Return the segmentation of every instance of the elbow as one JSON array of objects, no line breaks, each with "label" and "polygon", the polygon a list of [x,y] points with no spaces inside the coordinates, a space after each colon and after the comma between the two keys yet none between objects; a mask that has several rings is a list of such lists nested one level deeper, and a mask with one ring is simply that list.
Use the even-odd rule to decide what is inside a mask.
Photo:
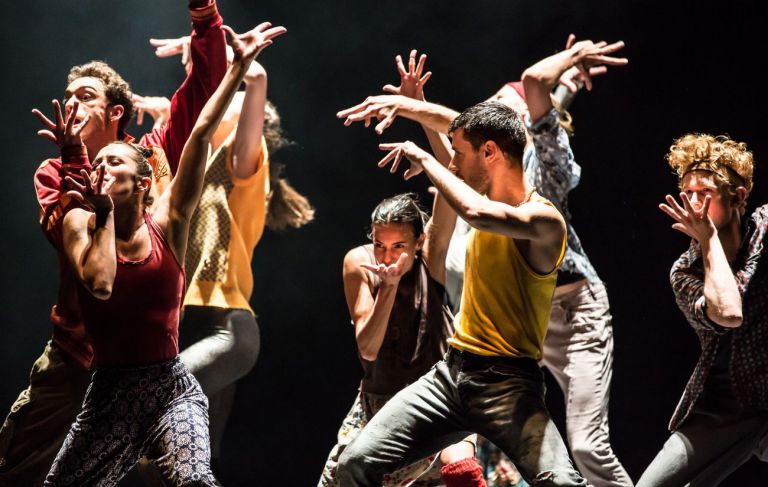
[{"label": "elbow", "polygon": [[112,284],[108,282],[104,281],[91,281],[93,282],[86,283],[86,287],[91,294],[96,298],[100,300],[107,300],[111,297],[112,289]]},{"label": "elbow", "polygon": [[487,220],[487,213],[481,207],[463,206],[459,210],[459,215],[472,227],[482,230],[485,228]]},{"label": "elbow", "polygon": [[727,305],[723,306],[708,306],[706,310],[706,314],[709,319],[719,325],[726,328],[736,328],[741,326],[743,321],[743,313],[740,305]]},{"label": "elbow", "polygon": [[524,87],[530,87],[539,85],[543,83],[545,79],[543,72],[539,70],[534,67],[530,67],[524,71],[521,80]]},{"label": "elbow", "polygon": [[376,360],[378,355],[378,349],[374,350],[371,346],[361,342],[358,338],[358,346],[359,354],[362,359],[367,361],[372,362]]},{"label": "elbow", "polygon": [[368,351],[369,352],[364,352],[363,349],[360,349],[360,355],[362,359],[369,362],[373,362],[376,361],[377,357],[377,353]]},{"label": "elbow", "polygon": [[715,321],[720,325],[727,328],[737,328],[741,326],[743,322],[743,318],[742,313],[740,311],[732,313],[722,313]]},{"label": "elbow", "polygon": [[106,300],[110,298],[113,289],[114,279],[114,274],[106,272],[94,273],[94,275],[87,275],[83,276],[82,281],[83,285],[91,295],[100,300]]}]

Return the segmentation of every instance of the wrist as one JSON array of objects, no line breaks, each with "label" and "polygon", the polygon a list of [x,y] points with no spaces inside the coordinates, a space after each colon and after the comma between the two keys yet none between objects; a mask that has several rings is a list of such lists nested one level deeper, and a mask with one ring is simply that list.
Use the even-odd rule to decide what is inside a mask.
[{"label": "wrist", "polygon": [[79,156],[87,154],[85,146],[82,142],[77,143],[68,143],[61,146],[60,150],[62,157],[68,157]]},{"label": "wrist", "polygon": [[399,277],[394,280],[388,279],[381,279],[380,286],[380,290],[392,292],[396,291],[399,284]]},{"label": "wrist", "polygon": [[101,228],[105,227],[113,212],[113,207],[102,207],[94,208],[95,219],[96,227]]},{"label": "wrist", "polygon": [[711,248],[716,247],[722,247],[716,228],[712,233],[698,240],[703,252],[708,252]]}]

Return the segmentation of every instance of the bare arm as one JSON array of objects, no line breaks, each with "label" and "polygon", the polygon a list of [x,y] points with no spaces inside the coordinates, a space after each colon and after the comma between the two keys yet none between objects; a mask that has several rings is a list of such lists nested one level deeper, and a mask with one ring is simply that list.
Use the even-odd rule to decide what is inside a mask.
[{"label": "bare arm", "polygon": [[260,156],[267,95],[267,74],[263,67],[257,62],[253,60],[245,76],[246,87],[242,110],[240,116],[233,145],[233,168],[234,174],[237,178],[246,179],[256,173],[260,168],[259,162],[262,160]]},{"label": "bare arm", "polygon": [[[375,361],[384,339],[397,292],[400,277],[404,274],[403,264],[407,256],[402,255],[396,263],[388,267],[383,265],[371,266],[367,253],[363,247],[358,247],[348,252],[344,259],[343,278],[345,295],[350,315],[355,327],[355,335],[360,355],[364,360]],[[371,289],[372,285],[366,272],[366,268],[379,275],[381,279],[380,285],[375,298],[372,294]]]},{"label": "bare arm", "polygon": [[446,107],[425,101],[412,99],[401,95],[381,95],[369,97],[361,103],[353,107],[337,112],[337,118],[345,118],[345,126],[357,121],[364,121],[366,126],[370,125],[371,120],[375,118],[381,121],[375,126],[375,131],[380,134],[399,116],[415,121],[430,129],[447,134],[451,122],[458,116],[458,112]]},{"label": "bare arm", "polygon": [[704,270],[704,279],[703,294],[706,304],[706,314],[709,319],[721,326],[731,328],[740,326],[743,320],[742,302],[736,279],[731,269],[714,224],[708,214],[708,210],[711,196],[706,196],[704,204],[699,210],[694,209],[685,193],[681,193],[682,208],[670,194],[666,196],[667,203],[658,206],[677,222],[671,227],[682,232],[698,241],[701,247]]},{"label": "bare arm", "polygon": [[[424,72],[427,55],[422,53],[417,62],[417,50],[410,51],[408,66],[406,67],[401,56],[397,55],[395,59],[396,68],[400,77],[400,85],[396,87],[390,84],[384,86],[382,90],[397,95],[401,95],[416,100],[425,101],[424,86],[432,75],[431,71]],[[421,124],[433,152],[438,161],[447,166],[453,154],[447,137],[427,126]]]},{"label": "bare arm", "polygon": [[599,65],[622,65],[627,64],[627,60],[623,58],[615,58],[608,55],[622,48],[624,44],[620,41],[610,45],[603,42],[595,44],[590,41],[582,41],[574,44],[575,38],[572,34],[568,41],[566,49],[542,60],[525,70],[522,79],[525,91],[525,99],[532,121],[536,122],[552,109],[551,92],[560,81],[562,75],[573,66],[578,66],[588,90],[592,87],[590,75],[590,69]]},{"label": "bare arm", "polygon": [[[441,283],[445,284],[445,261],[450,240],[456,221],[456,214],[439,192],[434,197],[432,216],[425,228],[426,238],[424,245],[423,256],[432,278]],[[424,92],[424,86],[432,75],[431,71],[424,73],[424,68],[427,58],[427,54],[421,54],[418,58],[416,49],[410,51],[407,68],[400,55],[396,55],[395,62],[400,79],[400,86],[385,85],[382,90],[397,95],[401,95],[416,100],[425,101]],[[453,154],[447,136],[439,133],[426,125],[422,124],[423,129],[437,160],[444,166],[448,165]]]},{"label": "bare arm", "polygon": [[63,222],[63,244],[65,253],[78,278],[85,288],[97,299],[108,299],[111,295],[116,273],[117,258],[115,240],[113,203],[107,193],[113,181],[104,182],[105,172],[102,165],[94,175],[94,183],[83,170],[84,186],[67,176],[67,182],[77,189],[67,192],[71,196],[92,211],[81,208],[74,208],[65,215]]},{"label": "bare arm", "polygon": [[526,240],[539,244],[541,252],[535,252],[542,255],[528,260],[537,269],[545,269],[541,273],[549,272],[556,262],[560,252],[565,232],[565,225],[562,215],[553,207],[538,203],[527,204],[516,207],[497,201],[489,200],[472,189],[431,156],[417,147],[412,142],[380,144],[380,149],[392,151],[378,163],[382,167],[393,160],[393,172],[403,156],[407,157],[412,165],[405,173],[406,179],[424,171],[442,196],[456,213],[472,226],[483,231],[500,234],[513,239]]}]

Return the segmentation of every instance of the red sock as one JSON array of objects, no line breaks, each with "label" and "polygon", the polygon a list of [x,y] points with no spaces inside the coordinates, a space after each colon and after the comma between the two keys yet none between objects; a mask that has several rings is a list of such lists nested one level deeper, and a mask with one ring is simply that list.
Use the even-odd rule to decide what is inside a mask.
[{"label": "red sock", "polygon": [[479,463],[476,458],[468,458],[445,465],[441,469],[441,475],[446,487],[486,487],[486,483],[484,479],[482,470]]}]

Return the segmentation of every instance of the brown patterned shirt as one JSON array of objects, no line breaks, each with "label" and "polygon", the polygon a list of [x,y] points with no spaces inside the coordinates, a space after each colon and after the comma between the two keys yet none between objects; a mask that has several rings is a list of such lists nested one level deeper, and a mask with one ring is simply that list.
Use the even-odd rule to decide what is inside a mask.
[{"label": "brown patterned shirt", "polygon": [[732,336],[732,347],[729,366],[731,385],[740,407],[749,410],[768,410],[768,250],[764,246],[764,238],[768,229],[768,205],[763,205],[755,210],[746,223],[745,236],[736,258],[731,266],[742,297],[743,315],[742,325],[737,328],[725,328],[711,321],[706,315],[706,302],[704,296],[704,272],[700,246],[696,241],[692,241],[690,248],[682,254],[672,267],[670,278],[677,304],[700,339],[701,355],[669,425],[670,430],[676,430],[685,421],[701,394],[716,356],[721,339],[729,332]]}]

